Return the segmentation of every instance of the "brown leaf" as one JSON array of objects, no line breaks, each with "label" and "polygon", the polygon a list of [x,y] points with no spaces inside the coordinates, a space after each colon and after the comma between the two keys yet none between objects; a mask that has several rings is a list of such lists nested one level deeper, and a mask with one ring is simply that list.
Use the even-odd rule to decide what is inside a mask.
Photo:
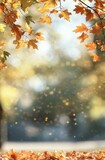
[{"label": "brown leaf", "polygon": [[28,41],[28,48],[32,48],[31,47],[34,49],[38,49],[37,42],[39,42],[35,39],[32,39]]},{"label": "brown leaf", "polygon": [[20,40],[22,35],[25,33],[21,30],[21,26],[20,25],[16,25],[14,24],[12,28],[12,33],[14,33],[14,35],[15,35],[17,40]]},{"label": "brown leaf", "polygon": [[75,9],[72,11],[74,11],[78,14],[79,12],[81,15],[85,13],[85,7],[81,5],[75,5]]}]

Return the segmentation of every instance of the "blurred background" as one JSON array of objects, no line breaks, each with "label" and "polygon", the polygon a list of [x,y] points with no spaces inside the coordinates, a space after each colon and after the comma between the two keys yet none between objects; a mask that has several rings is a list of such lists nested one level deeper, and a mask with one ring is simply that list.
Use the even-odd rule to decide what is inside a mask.
[{"label": "blurred background", "polygon": [[[49,26],[42,24],[32,24],[36,31],[43,32],[46,40],[40,42],[38,50],[24,48],[16,50],[14,45],[10,44],[12,39],[7,30],[4,35],[0,34],[1,38],[6,38],[7,42],[5,49],[11,53],[7,61],[7,67],[2,69],[0,72],[0,101],[4,113],[3,113],[1,129],[1,140],[3,143],[20,142],[20,143],[27,142],[68,142],[101,141],[105,140],[105,57],[97,51],[101,56],[101,62],[93,62],[89,51],[84,47],[85,45],[76,40],[77,36],[72,30],[74,30],[76,26],[82,22],[86,23],[84,17],[78,18],[78,15],[74,14],[71,18],[71,22],[70,23],[55,17],[53,23]],[[91,35],[87,41],[92,41],[93,39],[97,39],[97,36],[93,37]],[[29,13],[30,15],[35,8],[31,7]],[[25,24],[24,17],[19,23]],[[36,19],[38,14],[32,16]],[[103,37],[100,34],[100,39]],[[66,8],[68,4],[65,3]]]}]

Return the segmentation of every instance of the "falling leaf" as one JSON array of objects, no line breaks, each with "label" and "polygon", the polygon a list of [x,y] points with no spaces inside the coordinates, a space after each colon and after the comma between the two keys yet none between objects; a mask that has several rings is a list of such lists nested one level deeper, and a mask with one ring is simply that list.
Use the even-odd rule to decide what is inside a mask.
[{"label": "falling leaf", "polygon": [[79,37],[76,38],[80,40],[80,42],[84,42],[84,40],[88,38],[88,35],[83,32]]},{"label": "falling leaf", "polygon": [[78,32],[82,32],[86,31],[87,33],[88,29],[85,24],[82,23],[81,26],[77,26],[77,27],[73,32],[77,33]]}]

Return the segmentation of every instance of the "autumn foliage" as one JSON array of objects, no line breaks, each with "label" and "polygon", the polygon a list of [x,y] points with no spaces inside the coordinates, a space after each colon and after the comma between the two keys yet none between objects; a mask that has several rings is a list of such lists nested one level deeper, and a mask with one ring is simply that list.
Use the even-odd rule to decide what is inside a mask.
[{"label": "autumn foliage", "polygon": [[[91,34],[95,35],[99,35],[102,34],[102,40],[98,39],[93,42],[84,44],[88,50],[92,50],[93,54],[90,55],[93,56],[93,61],[99,61],[100,57],[94,53],[97,48],[104,53],[105,51],[105,0],[85,0],[87,1],[79,0],[73,0],[75,4],[74,7],[73,12],[70,12],[68,8],[63,7],[63,3],[68,0],[3,0],[1,1],[0,2],[0,30],[1,34],[5,32],[6,29],[8,29],[9,34],[15,38],[10,42],[16,45],[16,49],[23,47],[33,48],[34,49],[38,49],[38,43],[40,40],[44,40],[44,34],[40,32],[36,32],[33,27],[32,29],[31,23],[32,24],[36,25],[36,23],[45,23],[49,25],[53,22],[53,16],[51,15],[55,15],[61,19],[63,19],[70,22],[70,18],[74,13],[79,15],[78,16],[84,15],[87,22],[88,21],[92,21],[91,26],[87,26],[83,23],[78,25],[74,30],[73,32],[81,34],[76,38],[79,39],[81,43],[82,42],[86,42],[86,40]],[[5,38],[4,40],[0,40],[0,64],[1,66],[5,66],[5,61],[9,55],[8,51],[6,51],[3,49],[5,46]],[[27,14],[28,10],[31,6],[35,6],[35,12],[39,13],[39,18],[34,20],[32,16]],[[22,18],[20,17],[24,16],[25,22],[25,28],[20,24],[17,22]]]},{"label": "autumn foliage", "polygon": [[1,159],[12,160],[10,159],[19,160],[26,160],[24,159],[33,160],[69,160],[67,159],[71,160],[75,159],[77,160],[81,160],[85,159],[88,160],[92,159],[103,160],[105,159],[105,152],[100,151],[98,152],[75,152],[77,151],[67,152],[62,151],[60,152],[55,151],[53,152],[47,152],[49,151],[40,152],[24,151],[16,152],[13,150],[8,151],[10,152],[2,153],[0,156]]}]

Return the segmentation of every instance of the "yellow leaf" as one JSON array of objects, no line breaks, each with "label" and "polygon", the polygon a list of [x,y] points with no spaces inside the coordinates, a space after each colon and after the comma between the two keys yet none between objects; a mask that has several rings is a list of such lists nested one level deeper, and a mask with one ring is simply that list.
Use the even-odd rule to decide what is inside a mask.
[{"label": "yellow leaf", "polygon": [[50,24],[51,24],[52,21],[50,16],[47,15],[43,16],[43,17],[39,19],[39,22]]},{"label": "yellow leaf", "polygon": [[57,6],[56,0],[48,0],[44,3],[44,7],[43,8],[47,9],[51,8],[55,8],[56,4]]},{"label": "yellow leaf", "polygon": [[18,2],[14,2],[12,5],[13,8],[16,9],[20,7],[21,5],[20,1],[16,1]]},{"label": "yellow leaf", "polygon": [[70,17],[71,13],[69,12],[68,12],[67,8],[66,10],[62,11],[61,12],[59,15],[60,18],[63,18],[67,20],[68,21],[70,21]]},{"label": "yellow leaf", "polygon": [[32,29],[27,23],[25,23],[25,27],[27,32],[28,32],[29,36],[31,34],[33,30]]},{"label": "yellow leaf", "polygon": [[28,7],[29,7],[36,1],[32,0],[21,0],[21,7],[23,10],[24,12],[27,8]]},{"label": "yellow leaf", "polygon": [[22,40],[16,41],[18,40],[14,40],[13,43],[16,44],[17,44],[16,49],[18,49],[24,47],[26,43],[26,41]]},{"label": "yellow leaf", "polygon": [[4,32],[5,30],[6,25],[2,23],[0,23],[0,32]]},{"label": "yellow leaf", "polygon": [[2,47],[5,43],[1,41],[0,42],[0,48],[2,48]]},{"label": "yellow leaf", "polygon": [[40,40],[44,40],[44,37],[43,37],[41,32],[37,32],[35,35],[36,38]]}]

